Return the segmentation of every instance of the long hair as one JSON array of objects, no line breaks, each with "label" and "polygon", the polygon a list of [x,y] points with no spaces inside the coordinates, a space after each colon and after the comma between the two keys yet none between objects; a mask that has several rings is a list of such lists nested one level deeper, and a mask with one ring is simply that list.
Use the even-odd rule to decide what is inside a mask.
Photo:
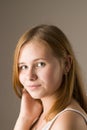
[{"label": "long hair", "polygon": [[[13,83],[14,89],[17,95],[20,97],[22,96],[22,89],[23,87],[19,80],[18,62],[20,51],[22,46],[23,46],[29,42],[31,40],[35,38],[39,39],[40,40],[44,41],[49,45],[53,52],[54,56],[60,59],[65,60],[69,54],[70,57],[71,55],[72,61],[71,67],[68,73],[63,76],[62,84],[61,85],[60,90],[59,88],[57,93],[56,91],[56,100],[54,104],[51,109],[50,108],[48,115],[47,113],[46,119],[49,120],[57,113],[64,109],[70,102],[73,97],[85,111],[87,114],[87,109],[86,98],[87,98],[84,90],[84,86],[82,80],[81,74],[80,73],[80,69],[78,63],[76,59],[73,51],[69,41],[64,33],[57,27],[53,25],[39,25],[24,33],[21,38],[20,38],[15,50],[14,56],[13,71]],[[43,43],[44,45],[44,42]]]}]

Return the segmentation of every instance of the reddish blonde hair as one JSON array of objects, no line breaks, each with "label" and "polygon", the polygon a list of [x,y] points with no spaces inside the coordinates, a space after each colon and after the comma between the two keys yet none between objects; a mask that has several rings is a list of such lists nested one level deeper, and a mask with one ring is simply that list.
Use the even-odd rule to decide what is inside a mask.
[{"label": "reddish blonde hair", "polygon": [[23,34],[24,35],[20,38],[15,50],[14,56],[13,71],[13,83],[14,89],[17,95],[20,97],[22,96],[22,89],[23,87],[19,80],[18,63],[20,51],[22,46],[23,46],[28,43],[28,42],[34,38],[45,41],[50,47],[52,49],[54,56],[63,60],[69,55],[72,59],[72,63],[71,68],[67,75],[64,75],[62,85],[61,83],[60,91],[59,89],[57,93],[56,91],[56,99],[55,103],[48,113],[47,118],[48,120],[51,119],[51,115],[53,117],[54,115],[64,109],[70,102],[73,97],[80,105],[85,111],[86,113],[87,111],[87,105],[85,99],[86,101],[86,95],[84,91],[84,87],[82,82],[82,78],[80,72],[79,66],[77,61],[74,55],[74,53],[70,44],[67,38],[63,32],[57,27],[53,25],[40,25],[35,27]]}]

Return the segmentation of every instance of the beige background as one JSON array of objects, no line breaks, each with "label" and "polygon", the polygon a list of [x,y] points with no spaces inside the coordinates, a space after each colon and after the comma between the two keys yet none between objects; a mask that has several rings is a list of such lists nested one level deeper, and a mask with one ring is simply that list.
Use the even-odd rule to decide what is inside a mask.
[{"label": "beige background", "polygon": [[14,93],[12,88],[12,84],[11,80],[12,76],[12,72],[13,52],[16,45],[17,41],[22,33],[28,28],[35,25],[43,23],[52,24],[54,24],[61,28],[68,37],[71,42],[74,49],[77,57],[82,69],[85,85],[87,85],[87,57],[87,0],[0,0],[0,130],[12,130],[19,112],[20,99],[17,98]]}]

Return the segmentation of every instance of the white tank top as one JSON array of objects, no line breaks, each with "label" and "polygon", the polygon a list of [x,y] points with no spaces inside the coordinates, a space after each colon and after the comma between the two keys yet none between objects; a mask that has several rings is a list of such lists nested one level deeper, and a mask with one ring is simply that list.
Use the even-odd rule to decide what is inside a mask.
[{"label": "white tank top", "polygon": [[69,108],[67,108],[65,109],[59,113],[50,121],[45,125],[46,126],[41,129],[44,130],[49,130],[52,126],[56,119],[63,113],[67,111],[72,111],[77,113],[80,114],[86,123],[87,125],[87,117],[81,112],[75,109]]}]

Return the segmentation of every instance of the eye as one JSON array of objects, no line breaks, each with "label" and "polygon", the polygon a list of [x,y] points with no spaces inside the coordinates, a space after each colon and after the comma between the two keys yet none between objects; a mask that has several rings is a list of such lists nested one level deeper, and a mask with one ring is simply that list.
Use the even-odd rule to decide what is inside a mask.
[{"label": "eye", "polygon": [[28,69],[28,66],[27,65],[23,65],[18,67],[19,69],[19,71]]},{"label": "eye", "polygon": [[36,63],[35,67],[44,67],[46,64],[43,62],[40,62]]}]

